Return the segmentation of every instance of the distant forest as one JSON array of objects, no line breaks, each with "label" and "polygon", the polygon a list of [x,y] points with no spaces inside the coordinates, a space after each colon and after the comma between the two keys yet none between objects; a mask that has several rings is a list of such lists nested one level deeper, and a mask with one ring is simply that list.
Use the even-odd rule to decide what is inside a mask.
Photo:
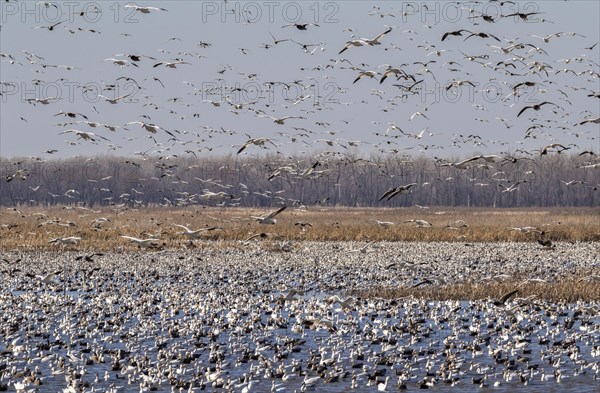
[{"label": "distant forest", "polygon": [[[190,205],[260,207],[283,205],[316,205],[361,207],[380,206],[390,207],[431,206],[511,207],[600,207],[600,160],[593,153],[571,154],[552,153],[515,158],[510,156],[484,156],[463,164],[454,160],[396,155],[357,157],[327,152],[319,155],[290,157],[272,156],[253,157],[230,156],[210,158],[147,157],[143,159],[107,156],[87,158],[41,160],[34,158],[1,160],[2,181],[0,191],[0,203],[5,206],[85,205],[91,207],[118,205],[133,207],[186,206]],[[414,183],[407,194],[398,195],[389,200],[378,201],[388,189]]]}]

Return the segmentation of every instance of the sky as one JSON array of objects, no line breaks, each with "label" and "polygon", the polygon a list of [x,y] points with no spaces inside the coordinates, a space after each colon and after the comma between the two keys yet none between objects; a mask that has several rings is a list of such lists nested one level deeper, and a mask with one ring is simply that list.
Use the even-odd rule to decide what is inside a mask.
[{"label": "sky", "polygon": [[[11,1],[1,3],[0,38],[1,65],[0,156],[4,159],[25,156],[48,158],[109,154],[122,156],[209,155],[234,154],[251,138],[269,138],[263,147],[251,145],[240,154],[253,155],[278,152],[285,155],[331,150],[347,154],[405,154],[449,157],[483,153],[525,154],[557,142],[573,151],[600,151],[600,123],[575,124],[599,116],[600,64],[599,29],[600,2],[594,1],[498,2],[373,2],[369,1],[319,2],[236,1],[58,2]],[[352,46],[340,54],[348,40],[371,39],[390,28],[377,45]],[[379,83],[388,65],[400,68],[409,78],[397,80],[393,74]],[[160,126],[156,134],[143,129],[137,120]],[[523,108],[549,101],[538,112],[532,108],[517,116]],[[441,40],[443,33],[462,29],[467,32]],[[94,133],[93,141],[81,139],[75,131]],[[173,69],[160,62],[184,61]],[[139,63],[120,55],[141,55]],[[373,77],[356,78],[364,71],[372,71]],[[130,60],[122,67],[109,59]],[[143,14],[137,7],[159,7]],[[271,119],[292,116],[280,125]],[[471,36],[469,32],[486,33],[487,37]],[[536,82],[531,86],[514,87],[523,82]],[[482,20],[482,13],[493,18],[494,22]],[[308,24],[303,31],[293,23]],[[113,104],[104,100],[124,97]],[[73,119],[60,112],[77,113]],[[530,14],[527,21],[515,14]],[[411,92],[407,87],[419,81]]]}]

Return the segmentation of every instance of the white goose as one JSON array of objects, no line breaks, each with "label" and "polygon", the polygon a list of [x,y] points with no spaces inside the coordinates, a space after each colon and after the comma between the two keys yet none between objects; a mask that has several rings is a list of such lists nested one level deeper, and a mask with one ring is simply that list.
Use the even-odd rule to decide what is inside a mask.
[{"label": "white goose", "polygon": [[157,242],[158,239],[154,238],[141,239],[129,236],[124,235],[120,235],[121,238],[124,238],[130,240],[135,244],[142,248],[158,248],[159,246]]},{"label": "white goose", "polygon": [[192,230],[185,226],[184,225],[174,224],[174,226],[182,228],[185,231],[180,234],[190,237],[188,238],[196,239],[200,238],[202,232],[207,231],[206,227],[201,229],[196,230]]},{"label": "white goose", "polygon": [[129,66],[132,65],[139,68],[140,67],[136,64],[128,60],[124,59],[107,58],[102,61],[111,61],[113,64],[118,65],[122,68],[125,66]]},{"label": "white goose", "polygon": [[265,224],[272,225],[276,223],[276,221],[274,217],[286,209],[286,206],[283,206],[277,210],[270,213],[266,216],[257,217],[253,216],[251,217],[257,220],[260,224]]},{"label": "white goose", "polygon": [[28,274],[29,277],[38,279],[41,283],[45,284],[58,283],[58,281],[56,276],[60,274],[62,272],[60,271],[55,271],[57,272],[52,272],[45,275],[34,275]]},{"label": "white goose", "polygon": [[144,14],[148,14],[155,11],[168,11],[167,9],[156,7],[147,7],[149,6],[144,7],[135,5],[128,4],[123,6],[123,8],[132,8],[136,11],[138,11]]},{"label": "white goose", "polygon": [[76,237],[73,236],[69,237],[60,237],[50,240],[49,243],[54,243],[68,245],[77,245],[83,239],[80,237]]}]

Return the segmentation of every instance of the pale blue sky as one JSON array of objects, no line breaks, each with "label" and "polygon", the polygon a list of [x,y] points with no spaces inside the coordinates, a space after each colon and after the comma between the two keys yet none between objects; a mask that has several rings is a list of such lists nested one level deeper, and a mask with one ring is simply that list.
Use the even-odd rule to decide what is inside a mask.
[{"label": "pale blue sky", "polygon": [[[163,154],[191,154],[183,151],[192,149],[197,155],[234,153],[250,137],[269,137],[284,153],[346,149],[317,140],[333,140],[353,149],[345,140],[360,141],[358,151],[366,153],[380,149],[398,149],[405,153],[447,157],[480,152],[495,153],[537,149],[549,143],[576,144],[575,150],[600,150],[600,125],[572,126],[586,117],[598,117],[600,100],[586,95],[599,90],[599,48],[585,49],[599,41],[599,1],[520,2],[502,6],[503,14],[541,12],[526,23],[518,17],[498,18],[495,24],[468,17],[484,10],[494,16],[500,8],[497,3],[462,3],[462,9],[449,2],[413,2],[204,2],[180,1],[136,3],[168,9],[144,14],[123,6],[129,2],[58,2],[47,5],[23,2],[2,3],[0,43],[2,90],[0,156],[51,156],[43,152],[57,148],[56,156],[90,155],[109,151],[108,143],[118,147],[109,154],[130,155],[142,151],[163,150]],[[386,64],[400,67],[420,81],[427,92],[402,98],[394,76],[379,84],[382,75],[353,82],[361,71],[349,69],[350,64],[339,59],[347,59],[356,68],[384,73]],[[126,122],[145,120],[174,133],[182,144],[172,142],[167,133],[159,131],[154,139],[170,148],[154,147],[149,133],[136,124],[114,131],[81,123],[61,126],[56,123],[81,120],[54,115],[60,111],[84,113],[90,121],[123,127]],[[512,76],[494,68],[498,62],[518,55],[552,66],[548,75]],[[353,47],[338,55],[347,40],[373,37],[386,30],[388,25],[394,27],[379,46]],[[103,60],[118,54],[135,54],[155,57],[123,68]],[[516,83],[535,80],[538,90],[502,101]],[[80,140],[72,133],[58,135],[68,129],[94,132],[110,140],[95,144]],[[441,43],[442,33],[461,29],[492,34],[501,39],[451,36]],[[115,83],[118,90],[101,92],[110,98],[135,93],[115,106],[98,97],[95,88]],[[506,54],[489,46],[509,47],[508,41],[536,45],[548,53],[518,49]],[[391,122],[409,134],[421,134],[422,138],[385,138],[375,134],[384,134]],[[234,107],[224,102],[218,107],[202,100],[220,101],[227,95],[233,103],[245,103],[260,95],[259,101],[233,113]],[[265,50],[260,44],[273,44],[270,32],[278,39],[291,39],[317,49],[311,55],[289,40]],[[547,100],[561,106],[554,114],[549,104],[537,112],[529,110],[517,118],[520,108]],[[478,87],[463,85],[460,96],[444,88],[453,80],[469,80]],[[524,139],[526,129],[536,122],[546,126],[537,137]],[[277,117],[303,116],[279,125],[249,109]],[[486,67],[464,58],[460,51],[470,55],[489,55]],[[153,64],[177,58],[188,62],[173,69]],[[454,134],[481,136],[481,146],[455,138]],[[27,98],[60,97],[48,105],[28,103]],[[282,25],[294,22],[319,24],[304,31]],[[517,64],[508,71],[526,75],[531,65]],[[551,38],[548,43],[531,35],[546,36],[555,32],[574,33]],[[255,90],[243,94],[228,91],[232,85]],[[428,66],[435,78],[414,61],[438,61]],[[30,63],[24,51],[43,57]],[[589,74],[554,73],[565,68]],[[228,12],[231,8],[247,16],[252,22]],[[293,88],[278,84],[269,88],[266,82],[285,82]],[[61,21],[52,31],[41,27]],[[291,142],[290,135],[311,132],[308,136],[299,136]],[[130,82],[118,77],[134,78],[141,88]],[[78,15],[82,9],[91,12],[85,18]],[[429,119],[411,115],[418,111],[424,113]],[[244,154],[260,153],[256,147]],[[96,4],[102,13],[92,13]],[[384,16],[374,13],[374,4]],[[204,49],[199,42],[212,44]],[[221,133],[221,127],[234,133]],[[441,56],[430,53],[441,49]]]}]

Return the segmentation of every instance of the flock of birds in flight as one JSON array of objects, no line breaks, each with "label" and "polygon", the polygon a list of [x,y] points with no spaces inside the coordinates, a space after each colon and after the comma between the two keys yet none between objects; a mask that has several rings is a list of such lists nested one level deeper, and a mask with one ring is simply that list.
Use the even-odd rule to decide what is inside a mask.
[{"label": "flock of birds in flight", "polygon": [[[136,75],[137,70],[165,68],[174,73],[182,67],[195,67],[195,59],[207,58],[201,51],[210,49],[213,44],[203,41],[197,43],[198,51],[173,52],[162,49],[160,54],[172,56],[162,61],[155,55],[136,53],[118,53],[100,60],[128,73],[111,83],[104,82],[90,113],[82,113],[71,108],[59,97],[38,97],[25,99],[32,106],[64,106],[51,117],[65,117],[67,121],[54,124],[64,129],[57,135],[73,135],[75,139],[66,140],[67,145],[78,146],[83,143],[105,144],[109,152],[124,150],[114,139],[119,136],[129,141],[139,141],[131,132],[136,127],[142,129],[153,144],[148,149],[133,153],[143,159],[157,159],[161,162],[183,156],[202,158],[202,151],[255,155],[261,151],[283,153],[284,140],[311,149],[324,148],[331,158],[346,158],[363,146],[369,146],[384,154],[406,153],[413,149],[426,153],[447,147],[480,149],[498,146],[504,151],[494,154],[477,154],[462,160],[436,159],[438,165],[467,170],[474,166],[517,161],[567,151],[589,158],[581,168],[598,168],[600,164],[595,148],[600,142],[600,115],[579,107],[597,108],[600,97],[597,52],[597,43],[584,44],[589,39],[576,32],[556,32],[544,35],[510,38],[484,31],[484,25],[533,26],[542,32],[554,22],[543,18],[544,12],[514,12],[515,2],[493,2],[501,12],[497,15],[480,14],[471,3],[455,3],[468,13],[471,27],[447,31],[434,39],[418,40],[419,32],[385,25],[382,32],[370,38],[358,38],[353,28],[344,29],[352,35],[345,43],[339,43],[338,57],[302,70],[313,72],[305,79],[286,81],[267,81],[264,74],[239,71],[243,80],[278,86],[286,90],[298,89],[301,93],[278,106],[261,97],[246,102],[236,99],[245,89],[223,79],[215,79],[226,84],[216,92],[210,87],[200,88],[194,82],[183,81],[189,99],[182,96],[169,98],[170,107],[156,104],[154,99],[168,86],[157,76],[146,77],[143,84]],[[350,128],[351,121],[325,117],[325,112],[336,112],[335,105],[352,107],[358,113],[367,105],[387,114],[406,109],[411,102],[418,102],[426,85],[437,82],[447,94],[459,96],[463,89],[476,89],[484,82],[494,82],[496,87],[476,90],[498,98],[496,103],[471,105],[480,113],[509,109],[514,112],[513,118],[481,117],[473,119],[481,124],[498,121],[506,131],[524,123],[520,141],[512,142],[491,139],[503,133],[488,135],[453,133],[448,146],[426,142],[438,133],[426,127],[417,132],[407,131],[414,124],[433,121],[436,107],[443,103],[432,102],[416,111],[405,120],[384,124],[376,119],[370,123],[380,129],[362,140],[345,139],[333,121]],[[204,115],[196,109],[198,104],[215,112],[225,107],[235,116],[250,116],[271,121],[275,126],[277,137],[207,125],[194,126],[194,131],[156,124],[147,110],[170,116],[173,122],[199,119]],[[346,79],[348,85],[371,84],[370,94],[376,101],[324,103],[321,96],[311,98],[311,88],[320,77],[327,80],[329,71],[344,74],[351,71],[355,76]],[[30,67],[34,73],[43,73],[48,69],[64,70],[65,74],[79,68],[75,65],[57,65],[34,53],[24,50],[25,62],[14,53],[1,53],[3,66]],[[118,113],[134,93],[119,94],[119,83],[134,85],[144,113],[137,119],[121,124],[111,124],[109,112],[115,107]],[[308,44],[297,38],[277,38],[270,32],[272,42],[259,46],[269,53],[284,45],[299,46],[304,54],[323,57],[332,42]],[[365,47],[384,52],[397,52],[404,63],[375,66],[358,57]],[[577,56],[554,60],[545,47],[557,41],[580,51]],[[169,10],[164,8],[126,4],[123,9],[141,14],[140,23]],[[322,28],[322,24],[294,22],[282,25],[283,32],[293,28],[299,37]],[[368,14],[382,20],[412,17],[406,12],[385,12],[376,4]],[[411,62],[392,40],[402,40],[424,52]],[[409,192],[412,183],[391,188],[379,200],[389,200],[397,195]],[[234,151],[211,144],[225,137],[235,138]],[[34,27],[55,35],[66,20],[48,25]],[[523,98],[534,91],[536,97],[553,96],[548,100],[529,104]],[[527,139],[544,141],[535,150],[519,148]],[[302,176],[317,172],[318,161],[311,159]],[[26,171],[20,169],[7,176],[6,181],[26,177]],[[219,76],[230,75],[235,69],[228,64],[216,71]],[[566,135],[581,139],[581,145],[560,141]],[[438,82],[436,75],[443,73],[451,76],[447,82]],[[351,87],[339,85],[336,93],[347,94]],[[242,56],[251,56],[255,49],[241,48]],[[3,95],[13,82],[1,81]],[[39,2],[38,7],[57,7],[53,2]],[[519,189],[517,183],[504,188],[503,193]],[[353,62],[339,56],[351,54],[360,59]],[[52,148],[44,151],[47,156],[57,153],[59,149]],[[285,166],[273,172],[273,178],[285,172]],[[123,40],[133,39],[131,34],[122,32]],[[78,87],[84,92],[93,89],[85,84]],[[30,156],[33,161],[45,161],[41,156]],[[42,84],[48,81],[34,79],[33,84]],[[499,86],[505,86],[509,93],[498,91]],[[295,113],[287,115],[279,113],[284,109]],[[183,41],[176,36],[168,41]],[[219,91],[221,99],[212,99]],[[29,122],[24,114],[20,120]]]}]

